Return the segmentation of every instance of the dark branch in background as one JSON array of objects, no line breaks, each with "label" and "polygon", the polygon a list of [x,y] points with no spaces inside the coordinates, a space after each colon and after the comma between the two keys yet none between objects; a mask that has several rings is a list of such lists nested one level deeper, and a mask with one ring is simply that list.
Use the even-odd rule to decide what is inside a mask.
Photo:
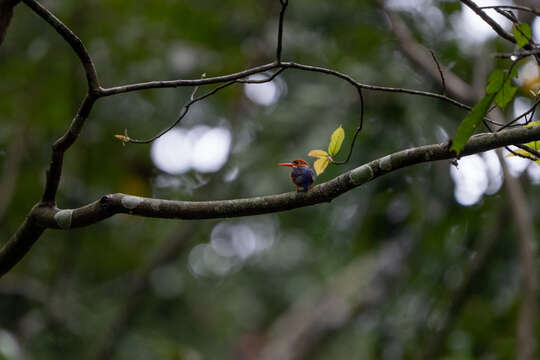
[{"label": "dark branch in background", "polygon": [[5,34],[10,23],[11,19],[13,15],[13,11],[14,7],[18,4],[20,0],[0,0],[0,46],[5,38]]},{"label": "dark branch in background", "polygon": [[288,0],[280,0],[281,5],[281,9],[279,17],[278,30],[277,40],[276,55],[276,59],[277,63],[280,63],[281,61],[282,46],[283,40],[283,25],[285,12],[288,4]]},{"label": "dark branch in background", "polygon": [[34,0],[22,0],[22,1],[56,30],[73,49],[79,58],[82,64],[86,74],[89,91],[91,93],[98,93],[100,89],[99,79],[93,62],[81,40],[65,25],[42,5]]},{"label": "dark branch in background", "polygon": [[150,277],[153,271],[172,262],[178,258],[191,243],[186,238],[189,234],[189,226],[181,225],[183,226],[174,232],[173,236],[169,239],[152,254],[147,264],[134,274],[130,281],[130,285],[125,297],[125,303],[105,332],[101,334],[100,339],[92,350],[91,359],[112,359],[115,352],[116,347],[130,326],[135,320],[143,303],[143,295],[148,289],[150,282]]},{"label": "dark branch in background", "polygon": [[[390,24],[391,29],[396,37],[403,52],[415,65],[416,63],[423,73],[427,73],[434,81],[438,81],[442,80],[439,70],[434,63],[432,58],[427,54],[428,50],[417,43],[406,25],[397,14],[385,8],[385,13]],[[470,86],[460,78],[442,66],[441,70],[444,75],[445,81],[445,87],[449,93],[458,98],[465,101],[470,102],[474,94]],[[378,0],[379,4],[384,7],[384,0]]]},{"label": "dark branch in background", "polygon": [[380,307],[381,303],[388,300],[393,284],[403,275],[408,257],[414,250],[414,243],[409,239],[405,240],[385,241],[378,251],[360,257],[354,260],[349,264],[318,291],[311,291],[309,295],[304,296],[290,306],[288,310],[276,319],[268,330],[266,336],[267,340],[260,352],[255,358],[262,360],[289,360],[312,359],[314,354],[327,337],[333,332],[354,321],[358,314],[369,311],[376,307]]},{"label": "dark branch in background", "polygon": [[489,259],[488,256],[501,233],[502,224],[504,224],[507,214],[502,209],[496,211],[489,221],[485,221],[486,226],[480,238],[476,242],[475,249],[470,253],[474,255],[466,267],[462,280],[457,287],[449,297],[449,301],[441,321],[436,325],[434,330],[428,330],[433,333],[428,339],[423,354],[422,359],[426,360],[439,359],[444,349],[443,346],[461,309],[474,290],[474,284],[479,274],[485,267]]}]

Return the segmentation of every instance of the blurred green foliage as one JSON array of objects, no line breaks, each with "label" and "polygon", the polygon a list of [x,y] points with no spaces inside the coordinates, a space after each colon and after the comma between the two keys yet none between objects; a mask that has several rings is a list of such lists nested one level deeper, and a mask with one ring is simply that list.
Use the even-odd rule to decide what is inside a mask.
[{"label": "blurred green foliage", "polygon": [[[301,299],[318,294],[358,258],[373,256],[383,245],[396,241],[411,241],[415,248],[381,302],[361,310],[311,348],[314,359],[417,359],[442,316],[480,238],[492,227],[500,226],[488,263],[476,281],[442,351],[446,359],[514,358],[516,314],[519,307],[519,272],[514,228],[509,226],[504,193],[498,192],[467,208],[455,202],[448,162],[437,162],[400,170],[346,194],[331,203],[270,215],[230,220],[184,221],[146,219],[120,215],[84,229],[46,232],[26,257],[0,284],[0,358],[17,359],[6,346],[10,338],[23,359],[67,359],[91,357],[108,340],[113,341],[113,359],[249,359],[245,353],[259,349],[275,321]],[[302,157],[311,149],[325,148],[330,133],[340,125],[351,135],[358,124],[360,107],[355,89],[340,80],[321,74],[286,70],[280,77],[287,87],[275,104],[264,108],[246,98],[241,85],[231,87],[195,106],[179,127],[188,129],[197,125],[226,126],[232,132],[232,150],[224,167],[216,173],[167,175],[152,165],[149,145],[122,145],[112,137],[127,128],[134,138],[149,138],[171,123],[193,90],[188,88],[148,90],[101,99],[94,108],[78,141],[67,153],[58,200],[59,208],[77,207],[114,192],[188,200],[229,199],[292,191],[290,182],[276,163]],[[273,60],[280,1],[122,1],[118,0],[54,1],[43,2],[83,40],[95,62],[104,87],[145,81],[222,75]],[[0,163],[5,163],[11,141],[22,132],[24,157],[17,172],[11,202],[0,222],[2,238],[7,239],[41,195],[51,144],[65,131],[85,92],[85,78],[77,58],[56,32],[20,3],[0,51]],[[365,83],[437,91],[441,90],[408,63],[388,29],[383,12],[370,1],[290,0],[285,20],[283,59],[330,67],[346,73]],[[365,92],[366,110],[364,125],[351,160],[345,167],[330,166],[316,182],[323,182],[367,161],[404,148],[443,141],[436,135],[442,131],[453,135],[465,113],[437,100],[397,94]],[[459,12],[458,2],[441,1],[434,4],[444,16],[444,27],[429,30],[419,13],[403,13],[421,43],[433,48],[442,64],[453,64],[453,70],[468,81],[473,78],[476,57],[464,51],[450,34],[450,17]],[[221,256],[209,244],[220,228],[228,240],[254,239],[265,247],[247,255]],[[186,245],[170,261],[151,268],[156,252],[168,252],[168,244],[183,241]],[[113,332],[112,326],[129,306],[134,306],[122,331]],[[140,275],[145,279],[143,292],[133,293],[132,280]],[[530,199],[538,198],[539,189],[522,180]],[[484,58],[498,44],[495,40],[484,44]],[[536,220],[537,201],[529,203]],[[352,136],[346,136],[343,147],[348,150]],[[177,186],[159,186],[160,180]]]}]

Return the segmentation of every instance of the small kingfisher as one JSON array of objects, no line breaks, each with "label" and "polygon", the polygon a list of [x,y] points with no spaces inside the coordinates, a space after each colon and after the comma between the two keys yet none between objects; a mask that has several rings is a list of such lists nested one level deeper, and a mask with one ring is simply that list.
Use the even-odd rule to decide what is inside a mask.
[{"label": "small kingfisher", "polygon": [[279,166],[288,166],[293,168],[290,174],[291,181],[296,185],[298,192],[307,192],[312,186],[315,179],[315,175],[313,171],[307,162],[301,159],[297,159],[289,163],[280,163]]}]

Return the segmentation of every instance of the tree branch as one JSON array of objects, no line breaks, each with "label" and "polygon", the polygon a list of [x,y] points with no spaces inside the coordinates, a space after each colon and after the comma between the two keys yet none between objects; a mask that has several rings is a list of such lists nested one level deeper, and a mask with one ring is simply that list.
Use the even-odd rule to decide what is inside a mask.
[{"label": "tree branch", "polygon": [[277,41],[276,54],[276,60],[279,64],[281,61],[282,44],[283,40],[283,24],[285,12],[288,4],[288,0],[280,0],[281,5],[281,9],[279,17]]},{"label": "tree branch", "polygon": [[524,6],[516,5],[494,5],[490,6],[486,6],[478,7],[483,10],[486,9],[511,9],[526,12],[528,12],[537,16],[540,16],[540,10],[535,9],[537,8],[532,8]]},{"label": "tree branch", "polygon": [[30,249],[35,242],[41,235],[45,229],[44,227],[38,225],[35,220],[33,212],[30,212],[24,221],[17,230],[5,244],[4,244],[0,250],[0,278],[6,273],[22,259]]},{"label": "tree branch", "polygon": [[[119,193],[106,195],[99,200],[79,208],[61,210],[52,206],[40,206],[33,210],[39,225],[46,228],[67,229],[88,226],[120,213],[146,217],[186,219],[205,219],[247,216],[284,211],[330,201],[340,195],[381,176],[402,168],[421,163],[454,158],[456,154],[449,150],[448,142],[412,148],[391,154],[372,161],[345,173],[327,182],[318,185],[306,193],[298,193],[294,192],[251,198],[228,200],[199,202],[166,200],[133,196]],[[540,126],[515,128],[497,133],[488,133],[476,135],[471,138],[462,152],[462,157],[508,145],[530,142],[540,139]]]}]

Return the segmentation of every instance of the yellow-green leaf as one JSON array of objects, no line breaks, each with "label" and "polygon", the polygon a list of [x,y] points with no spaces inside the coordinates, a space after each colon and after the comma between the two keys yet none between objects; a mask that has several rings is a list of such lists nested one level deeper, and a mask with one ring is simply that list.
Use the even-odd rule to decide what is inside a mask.
[{"label": "yellow-green leaf", "polygon": [[533,156],[529,152],[523,149],[518,148],[518,149],[513,150],[514,153],[510,153],[505,156],[508,157],[512,157],[517,156],[516,154],[522,155],[525,156]]},{"label": "yellow-green leaf", "polygon": [[314,168],[316,172],[317,175],[319,175],[324,172],[326,168],[329,164],[330,163],[330,159],[327,157],[325,158],[321,158],[317,159],[314,163]]},{"label": "yellow-green leaf", "polygon": [[536,126],[540,125],[540,121],[534,121],[532,122],[531,122],[525,125],[526,126],[530,127],[532,126]]},{"label": "yellow-green leaf", "polygon": [[332,133],[329,146],[328,148],[328,152],[332,157],[336,156],[340,149],[345,136],[345,133],[341,125]]},{"label": "yellow-green leaf", "polygon": [[308,154],[308,156],[319,158],[326,158],[328,157],[328,153],[326,151],[322,150],[311,150]]}]

